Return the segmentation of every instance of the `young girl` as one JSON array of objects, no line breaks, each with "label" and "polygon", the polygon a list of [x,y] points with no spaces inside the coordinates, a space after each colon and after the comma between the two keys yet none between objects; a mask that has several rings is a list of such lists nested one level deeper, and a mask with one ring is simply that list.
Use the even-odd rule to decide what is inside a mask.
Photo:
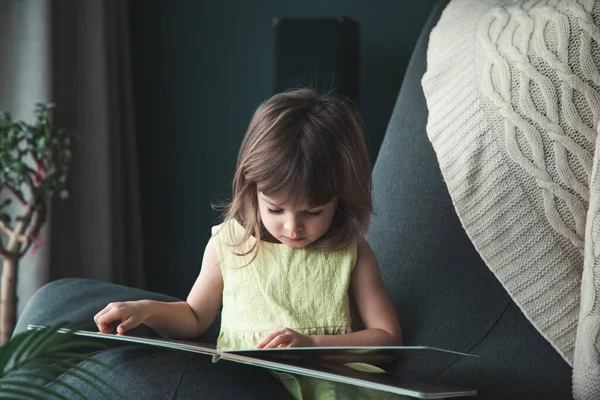
[{"label": "young girl", "polygon": [[[101,332],[112,332],[111,322],[120,321],[116,332],[121,334],[143,323],[168,337],[182,339],[197,338],[207,330],[222,307],[222,321],[217,346],[222,349],[328,346],[392,346],[401,344],[401,330],[397,316],[382,282],[374,253],[363,237],[372,213],[371,190],[371,167],[359,118],[353,108],[340,97],[319,95],[307,88],[277,94],[261,105],[254,114],[242,143],[233,184],[233,197],[222,224],[212,228],[212,236],[206,247],[200,273],[185,302],[166,303],[147,300],[109,304],[93,318]],[[309,399],[336,398],[388,398],[388,394],[321,380],[277,373],[278,378],[295,398]],[[353,332],[349,298],[353,299],[364,328]]]}]

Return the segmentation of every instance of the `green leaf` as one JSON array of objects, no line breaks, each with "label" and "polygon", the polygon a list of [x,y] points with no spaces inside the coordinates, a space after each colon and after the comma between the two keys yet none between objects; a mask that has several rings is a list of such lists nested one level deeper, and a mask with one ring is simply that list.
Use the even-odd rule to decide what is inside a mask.
[{"label": "green leaf", "polygon": [[69,194],[67,190],[61,190],[60,193],[60,198],[63,199],[67,199],[69,196]]},{"label": "green leaf", "polygon": [[84,355],[77,353],[65,352],[53,351],[53,355],[61,358],[73,360],[84,361],[100,366],[106,369],[112,369],[109,365],[102,362],[93,358],[90,358],[89,355]]},{"label": "green leaf", "polygon": [[[7,351],[12,355],[13,363],[9,366],[13,369],[21,367],[29,360],[38,355],[48,353],[47,349],[54,343],[66,339],[66,337],[57,335],[58,327],[45,329],[28,331],[17,335],[9,341]],[[10,372],[5,365],[4,370],[5,375]],[[0,351],[4,350],[3,346]]]},{"label": "green leaf", "polygon": [[15,161],[10,164],[10,171],[18,173],[18,174],[22,174],[27,171],[27,166],[23,163],[20,161]]},{"label": "green leaf", "polygon": [[41,137],[37,139],[37,148],[40,150],[45,148],[46,146],[46,137]]},{"label": "green leaf", "polygon": [[[2,385],[0,388],[0,395],[2,394],[3,388],[6,388],[8,386],[15,386],[18,388],[26,388],[30,389],[35,392],[42,392],[47,394],[51,396],[61,398],[59,399],[69,400],[68,398],[50,389],[43,385],[31,383],[26,381],[18,380],[12,380],[6,379],[2,381]],[[33,392],[28,395],[33,395]],[[82,397],[85,398],[85,396]]]},{"label": "green leaf", "polygon": [[73,341],[61,343],[48,347],[47,351],[52,352],[62,352],[75,349],[89,348],[93,348],[98,350],[101,349],[105,349],[109,347],[105,344],[88,340],[76,340],[78,341]]},{"label": "green leaf", "polygon": [[0,349],[0,374],[3,376],[5,372],[8,368],[11,361],[14,357],[15,350],[22,346],[22,343],[27,340],[28,336],[26,335],[20,334],[14,336],[4,345]]},{"label": "green leaf", "polygon": [[0,184],[7,184],[16,189],[22,187],[25,177],[30,174],[28,163],[25,163],[26,157],[31,156],[46,163],[53,163],[58,170],[54,178],[44,183],[38,190],[43,198],[47,198],[50,190],[58,193],[65,188],[58,183],[66,183],[66,175],[69,170],[68,166],[73,157],[71,149],[71,135],[61,128],[55,129],[53,125],[53,114],[56,104],[52,103],[37,103],[34,108],[35,122],[31,124],[21,120],[12,121],[10,113],[0,111]]},{"label": "green leaf", "polygon": [[[115,389],[100,376],[78,364],[84,362],[100,366],[108,371],[112,368],[101,361],[94,359],[92,355],[71,352],[76,349],[102,348],[107,347],[101,343],[88,340],[77,340],[71,330],[62,330],[57,326],[55,327],[28,331],[14,336],[9,342],[0,348],[0,366],[3,372],[0,382],[0,398],[7,398],[8,393],[4,394],[3,389],[14,389],[11,385],[18,385],[20,389],[27,387],[33,390],[39,390],[46,394],[53,394],[52,390],[47,385],[41,390],[35,383],[19,380],[15,378],[25,378],[42,379],[53,371],[65,376],[71,377],[85,383],[96,390],[104,398],[110,398],[121,397]],[[77,388],[67,383],[52,378],[53,384],[63,387],[79,395]],[[64,397],[54,393],[55,397],[63,398]],[[115,394],[110,397],[107,391]],[[23,393],[11,393],[15,394],[26,395]]]},{"label": "green leaf", "polygon": [[12,219],[10,215],[7,213],[3,213],[1,214],[0,215],[0,219],[6,223],[6,224],[10,224]]},{"label": "green leaf", "polygon": [[[23,375],[23,378],[32,378],[37,379],[46,383],[52,382],[52,384],[62,387],[76,394],[81,398],[85,398],[86,396],[74,386],[63,382],[61,380],[50,374],[42,372],[28,371],[19,371],[19,375]],[[62,398],[66,400],[70,400],[64,396],[50,390],[43,386],[47,390],[49,390],[51,395]],[[5,384],[5,382],[2,383]],[[1,394],[1,388],[0,391]]]},{"label": "green leaf", "polygon": [[38,352],[43,349],[43,344],[53,340],[57,329],[48,329],[46,330],[23,332],[21,335],[25,336],[24,342],[18,342],[19,346],[12,351],[14,362],[14,364],[18,365],[30,358]]},{"label": "green leaf", "polygon": [[[113,388],[107,382],[97,375],[78,365],[77,363],[62,360],[53,364],[46,364],[42,367],[47,370],[53,370],[59,372],[65,376],[69,376],[82,381],[90,386],[100,393],[105,398],[112,398],[98,385],[94,381],[101,383],[103,385],[116,395],[119,393]],[[81,375],[77,374],[76,372],[83,374]],[[87,379],[88,375],[91,379]],[[44,359],[40,359],[41,362]]]},{"label": "green leaf", "polygon": [[39,395],[37,395],[28,391],[17,388],[8,388],[2,387],[0,390],[0,394],[2,394],[2,399],[9,399],[9,397],[5,397],[10,394],[17,395],[21,395],[25,397],[11,397],[12,399],[16,399],[20,400],[24,399],[41,400],[47,400],[47,398]]},{"label": "green leaf", "polygon": [[71,160],[72,156],[72,154],[70,150],[66,149],[62,152],[63,161],[67,161],[67,162]]}]

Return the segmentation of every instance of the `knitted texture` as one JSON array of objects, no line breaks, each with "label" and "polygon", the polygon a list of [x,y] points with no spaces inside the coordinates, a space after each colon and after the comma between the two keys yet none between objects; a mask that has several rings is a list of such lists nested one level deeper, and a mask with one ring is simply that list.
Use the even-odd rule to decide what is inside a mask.
[{"label": "knitted texture", "polygon": [[600,177],[596,177],[599,159],[595,150],[600,108],[600,28],[600,5],[593,0],[546,1],[454,0],[449,3],[431,34],[427,57],[427,69],[422,82],[429,111],[427,130],[458,215],[467,233],[485,262],[533,325],[574,369],[573,390],[576,399],[600,399],[600,369],[598,360],[600,320],[599,282],[600,262],[600,224],[597,220],[600,210]]}]

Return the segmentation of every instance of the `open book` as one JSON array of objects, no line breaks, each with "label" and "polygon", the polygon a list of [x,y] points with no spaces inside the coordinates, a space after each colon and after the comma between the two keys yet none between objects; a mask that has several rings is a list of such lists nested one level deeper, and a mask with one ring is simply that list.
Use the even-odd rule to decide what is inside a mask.
[{"label": "open book", "polygon": [[[213,362],[224,361],[235,362],[267,369],[334,381],[423,399],[440,399],[476,395],[476,390],[444,386],[420,380],[414,377],[401,377],[386,373],[362,372],[345,365],[353,362],[376,363],[384,361],[396,360],[401,363],[403,358],[417,356],[423,358],[438,356],[458,356],[477,357],[477,356],[433,347],[419,346],[375,347],[344,347],[256,349],[232,351],[220,351],[212,344],[170,339],[111,334],[81,330],[58,329],[58,332],[68,333],[93,338],[119,341],[197,353],[212,357]],[[28,329],[46,329],[46,326],[29,325]]]}]

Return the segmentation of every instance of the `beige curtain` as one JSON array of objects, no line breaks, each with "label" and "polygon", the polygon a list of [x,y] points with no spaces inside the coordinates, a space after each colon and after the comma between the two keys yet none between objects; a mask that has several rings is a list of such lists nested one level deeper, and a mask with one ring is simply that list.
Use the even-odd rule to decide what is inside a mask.
[{"label": "beige curtain", "polygon": [[11,111],[16,118],[31,119],[35,102],[57,102],[56,124],[75,134],[73,162],[68,184],[70,195],[69,200],[53,199],[49,219],[42,236],[42,247],[33,254],[31,250],[20,262],[18,288],[19,314],[34,291],[48,281],[65,277],[81,277],[113,282],[143,288],[141,229],[129,51],[127,0],[0,0],[0,109]]}]

